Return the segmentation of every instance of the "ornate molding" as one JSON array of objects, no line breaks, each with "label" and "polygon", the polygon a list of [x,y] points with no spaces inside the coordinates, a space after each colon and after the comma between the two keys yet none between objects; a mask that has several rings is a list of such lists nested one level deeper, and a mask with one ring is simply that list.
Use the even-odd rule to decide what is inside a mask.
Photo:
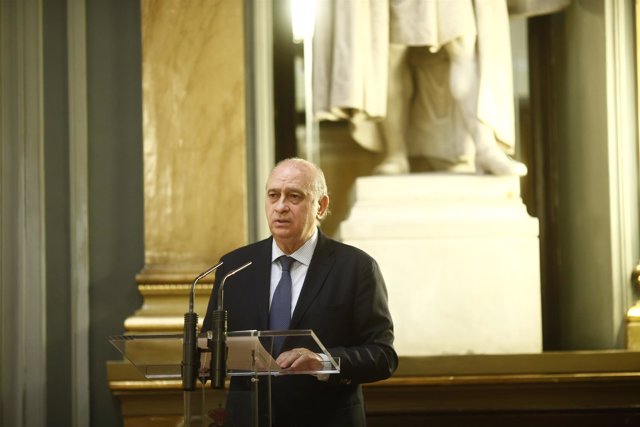
[{"label": "ornate molding", "polygon": [[[152,284],[139,284],[138,289],[143,298],[142,306],[131,316],[125,320],[124,325],[127,333],[135,333],[182,332],[184,323],[184,313],[188,310],[189,293],[192,285],[188,283],[154,283]],[[201,327],[204,315],[213,286],[212,284],[198,284],[195,288],[194,310],[200,314],[199,321]]]}]

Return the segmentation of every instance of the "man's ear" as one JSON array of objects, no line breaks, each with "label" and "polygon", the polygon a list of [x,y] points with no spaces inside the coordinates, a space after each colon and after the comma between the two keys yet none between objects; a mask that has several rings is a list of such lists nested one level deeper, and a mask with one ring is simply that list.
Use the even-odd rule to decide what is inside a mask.
[{"label": "man's ear", "polygon": [[322,219],[327,215],[328,211],[329,201],[329,197],[326,195],[321,198],[320,199],[318,203],[319,204],[316,216],[320,221]]}]

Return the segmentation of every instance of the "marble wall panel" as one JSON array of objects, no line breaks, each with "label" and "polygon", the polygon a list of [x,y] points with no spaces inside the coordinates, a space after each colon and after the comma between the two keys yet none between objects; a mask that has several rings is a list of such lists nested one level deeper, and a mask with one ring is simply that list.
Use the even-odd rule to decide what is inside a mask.
[{"label": "marble wall panel", "polygon": [[247,232],[245,110],[245,81],[242,1],[216,1],[142,0],[143,57],[143,101],[145,224],[145,273],[170,273],[195,270],[211,264],[223,253],[247,242]]}]

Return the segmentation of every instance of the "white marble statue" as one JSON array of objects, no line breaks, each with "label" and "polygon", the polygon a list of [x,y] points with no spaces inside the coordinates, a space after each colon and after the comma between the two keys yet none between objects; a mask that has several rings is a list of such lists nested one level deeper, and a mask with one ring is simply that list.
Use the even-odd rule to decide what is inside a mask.
[{"label": "white marble statue", "polygon": [[509,157],[515,146],[511,52],[507,0],[322,0],[318,2],[314,50],[314,110],[319,119],[350,119],[354,139],[369,150],[385,152],[385,158],[375,171],[379,174],[409,173],[409,156],[421,156],[432,160],[435,170],[472,171],[497,175],[527,175],[527,166]]}]

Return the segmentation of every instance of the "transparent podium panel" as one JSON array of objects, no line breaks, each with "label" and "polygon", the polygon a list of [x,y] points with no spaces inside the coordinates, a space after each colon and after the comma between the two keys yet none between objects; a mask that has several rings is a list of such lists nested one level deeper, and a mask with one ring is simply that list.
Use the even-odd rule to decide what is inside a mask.
[{"label": "transparent podium panel", "polygon": [[[333,358],[311,330],[263,331],[249,330],[251,331],[236,331],[227,333],[226,344],[227,348],[226,369],[228,376],[257,375],[322,374],[339,374],[339,358]],[[151,334],[149,335],[126,335],[112,336],[108,339],[121,353],[129,361],[148,379],[181,379],[181,369],[183,345],[183,334]],[[324,361],[322,369],[315,371],[293,371],[280,369],[275,362],[279,353],[297,348],[305,348],[318,354]],[[198,346],[201,352],[208,353],[211,343],[211,334],[202,333],[198,338]],[[209,378],[207,373],[202,378]]]},{"label": "transparent podium panel", "polygon": [[[269,375],[273,376],[298,374],[317,375],[339,373],[339,358],[333,358],[316,336],[311,330],[261,331],[236,331],[227,333],[227,356],[226,367],[228,376],[263,375]],[[274,361],[280,353],[287,351],[296,351],[296,349],[306,349],[316,353],[323,359],[323,366],[320,370],[304,371],[292,371],[288,369],[281,369]]]},{"label": "transparent podium panel", "polygon": [[129,335],[111,336],[109,340],[121,353],[124,357],[128,360],[148,379],[181,379],[181,367],[183,347],[183,338],[182,334],[155,334],[153,335]]}]

